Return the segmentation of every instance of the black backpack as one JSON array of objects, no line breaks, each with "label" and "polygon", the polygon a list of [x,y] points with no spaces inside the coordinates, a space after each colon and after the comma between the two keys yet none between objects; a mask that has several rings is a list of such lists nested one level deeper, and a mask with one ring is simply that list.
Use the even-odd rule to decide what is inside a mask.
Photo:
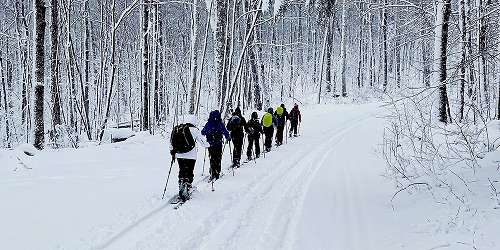
[{"label": "black backpack", "polygon": [[228,123],[228,129],[232,131],[234,130],[238,130],[242,128],[241,119],[239,116],[235,115],[231,117]]},{"label": "black backpack", "polygon": [[289,113],[290,120],[297,121],[298,119],[298,111],[294,109]]},{"label": "black backpack", "polygon": [[191,127],[196,127],[192,124],[186,123],[187,124],[182,124],[175,126],[171,134],[171,136],[170,141],[174,152],[177,153],[186,153],[192,150],[195,146],[195,141],[189,129]]}]

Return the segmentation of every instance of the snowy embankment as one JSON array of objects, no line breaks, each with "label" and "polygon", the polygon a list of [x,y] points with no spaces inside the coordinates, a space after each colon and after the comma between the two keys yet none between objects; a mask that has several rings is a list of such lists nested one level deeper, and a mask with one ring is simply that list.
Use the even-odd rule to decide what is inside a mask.
[{"label": "snowy embankment", "polygon": [[[488,214],[488,221],[481,221],[482,237],[458,230],[448,231],[437,225],[444,213],[431,204],[418,202],[426,198],[419,195],[401,195],[394,204],[389,203],[394,192],[393,184],[382,176],[386,166],[377,151],[383,135],[384,121],[376,116],[383,112],[376,104],[361,105],[334,105],[316,106],[304,110],[300,137],[288,140],[287,144],[236,170],[235,177],[228,169],[230,157],[227,146],[223,161],[225,176],[215,184],[215,192],[210,191],[210,184],[201,181],[204,151],[200,150],[195,173],[198,190],[190,201],[176,211],[161,196],[170,161],[167,140],[160,137],[138,135],[124,142],[75,150],[44,151],[32,157],[13,151],[0,151],[0,195],[2,202],[0,209],[0,243],[3,249],[280,249],[413,249],[460,248],[469,249],[473,240],[486,240],[481,249],[498,249],[498,214]],[[170,197],[177,192],[177,166],[174,166],[166,196]],[[16,154],[26,164],[20,166]],[[207,158],[205,175],[209,166]]]}]

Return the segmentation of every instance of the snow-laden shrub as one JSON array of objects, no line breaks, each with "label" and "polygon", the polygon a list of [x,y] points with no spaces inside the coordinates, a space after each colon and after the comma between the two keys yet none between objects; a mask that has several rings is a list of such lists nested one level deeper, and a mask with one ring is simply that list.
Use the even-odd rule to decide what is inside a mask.
[{"label": "snow-laden shrub", "polygon": [[468,217],[467,213],[484,209],[490,209],[499,205],[498,201],[491,204],[491,200],[498,200],[499,192],[495,189],[499,188],[500,172],[492,163],[491,159],[485,160],[489,153],[497,148],[500,143],[500,125],[498,121],[488,121],[478,114],[474,120],[470,114],[461,122],[455,120],[448,124],[438,122],[433,107],[432,94],[424,97],[416,98],[402,97],[389,103],[387,107],[389,108],[388,125],[385,130],[382,151],[387,164],[386,176],[395,182],[396,188],[392,201],[396,203],[399,196],[419,192],[426,192],[432,195],[434,201],[457,211],[457,216]]}]

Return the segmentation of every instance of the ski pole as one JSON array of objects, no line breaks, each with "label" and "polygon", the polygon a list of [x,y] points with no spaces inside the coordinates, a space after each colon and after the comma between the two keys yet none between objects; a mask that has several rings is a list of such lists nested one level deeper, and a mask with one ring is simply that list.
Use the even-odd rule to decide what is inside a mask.
[{"label": "ski pole", "polygon": [[226,144],[228,144],[228,143],[227,139],[224,143],[223,141],[223,146],[221,154],[221,162],[225,151]]},{"label": "ski pole", "polygon": [[232,162],[233,163],[231,168],[232,168],[233,177],[235,175],[234,170],[234,160],[231,147],[231,140],[229,143],[229,148],[231,156]]},{"label": "ski pole", "polygon": [[206,159],[207,149],[205,149],[204,159],[203,164],[202,176],[204,176],[204,172],[205,164]]},{"label": "ski pole", "polygon": [[263,135],[262,145],[263,153],[264,158],[266,158],[266,152],[265,143],[265,139]]},{"label": "ski pole", "polygon": [[287,145],[288,133],[288,121],[286,121],[286,125],[285,136],[285,142]]},{"label": "ski pole", "polygon": [[254,149],[252,146],[251,149],[253,157],[254,162],[256,165],[256,155],[254,151]]},{"label": "ski pole", "polygon": [[169,171],[166,182],[163,193],[162,198],[163,200],[166,192],[166,191],[169,179],[171,173],[172,167],[174,163],[175,159],[173,156],[172,159]]}]

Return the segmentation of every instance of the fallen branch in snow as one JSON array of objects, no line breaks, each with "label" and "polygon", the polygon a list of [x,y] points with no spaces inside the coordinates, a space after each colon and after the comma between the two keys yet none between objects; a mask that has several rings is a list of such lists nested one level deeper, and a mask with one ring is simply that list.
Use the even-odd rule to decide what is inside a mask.
[{"label": "fallen branch in snow", "polygon": [[488,180],[492,189],[493,193],[494,191],[495,197],[498,197],[498,193],[496,188],[490,178],[488,178]]},{"label": "fallen branch in snow", "polygon": [[[20,157],[16,155],[16,157],[18,161],[18,163],[24,167],[25,169],[29,169],[31,170],[32,168],[28,166],[22,161]],[[12,171],[17,171],[18,168],[17,167]]]},{"label": "fallen branch in snow", "polygon": [[429,189],[430,187],[431,186],[427,183],[421,182],[414,182],[416,183],[412,183],[403,188],[398,190],[393,196],[391,199],[391,203],[392,203],[396,196],[401,192],[413,186],[418,185],[426,185]]}]

